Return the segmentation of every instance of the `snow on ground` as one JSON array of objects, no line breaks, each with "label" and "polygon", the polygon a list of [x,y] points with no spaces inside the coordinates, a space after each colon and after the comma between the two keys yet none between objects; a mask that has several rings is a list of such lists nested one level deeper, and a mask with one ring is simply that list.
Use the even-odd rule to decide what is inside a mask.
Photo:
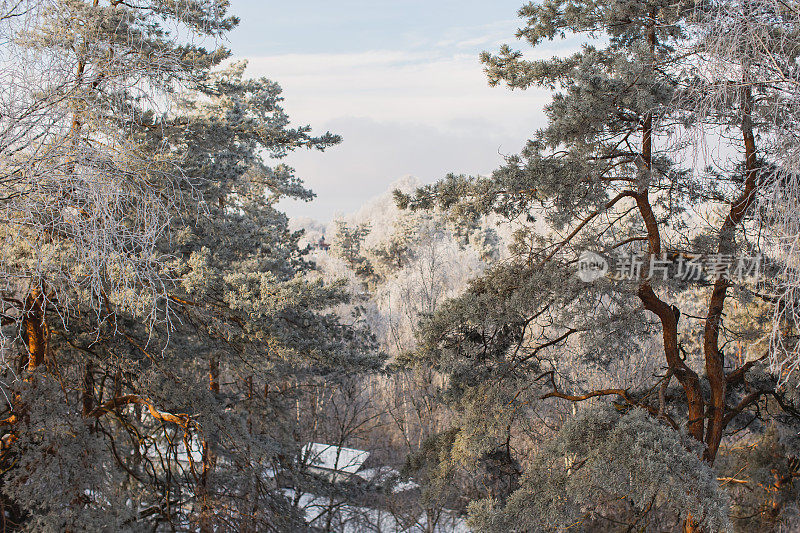
[{"label": "snow on ground", "polygon": [[[304,493],[299,496],[298,506],[304,511],[306,522],[313,526],[323,527],[326,523],[329,509],[333,509],[334,518],[331,520],[335,530],[344,533],[363,533],[367,532],[382,533],[423,533],[427,531],[427,516],[423,513],[413,524],[407,525],[402,523],[391,512],[384,510],[343,504],[325,497],[320,497],[312,494]],[[465,521],[450,511],[443,511],[442,515],[434,528],[434,533],[470,533]],[[283,493],[289,500],[293,501],[296,494],[292,489],[284,489]]]}]

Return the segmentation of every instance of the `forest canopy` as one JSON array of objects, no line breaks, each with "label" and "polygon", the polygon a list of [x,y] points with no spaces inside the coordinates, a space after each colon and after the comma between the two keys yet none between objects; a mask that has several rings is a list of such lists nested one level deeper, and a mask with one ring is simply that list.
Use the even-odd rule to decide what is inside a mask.
[{"label": "forest canopy", "polygon": [[[228,0],[0,0],[0,232],[4,243],[0,256],[0,527],[1,531],[435,531],[791,531],[800,527],[797,479],[800,475],[800,273],[800,168],[800,5],[782,0],[642,1],[541,0],[520,6],[516,42],[479,55],[487,83],[497,90],[548,90],[544,125],[489,175],[451,173],[430,184],[406,177],[356,212],[327,221],[292,218],[282,211],[286,200],[311,201],[316,195],[285,160],[300,150],[328,151],[344,139],[289,120],[279,80],[253,76],[225,45],[240,21]],[[580,42],[567,53],[547,59],[539,52],[547,42]]]}]

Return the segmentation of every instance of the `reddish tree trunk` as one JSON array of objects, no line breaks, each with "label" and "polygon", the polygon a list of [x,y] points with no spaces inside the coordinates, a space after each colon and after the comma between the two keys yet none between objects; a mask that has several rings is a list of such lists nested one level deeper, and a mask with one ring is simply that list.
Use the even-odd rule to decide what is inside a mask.
[{"label": "reddish tree trunk", "polygon": [[23,330],[25,337],[25,342],[27,353],[27,366],[29,371],[34,371],[40,366],[45,363],[48,347],[50,330],[46,322],[45,309],[45,298],[40,288],[34,288],[26,298],[24,319],[23,320]]},{"label": "reddish tree trunk", "polygon": [[[200,481],[201,508],[200,527],[201,533],[209,533],[213,531],[212,519],[213,513],[209,490],[209,478],[214,466],[214,457],[209,442],[204,439],[202,443],[202,469]],[[219,374],[219,359],[213,354],[209,360],[209,390],[215,394],[220,393]]]}]

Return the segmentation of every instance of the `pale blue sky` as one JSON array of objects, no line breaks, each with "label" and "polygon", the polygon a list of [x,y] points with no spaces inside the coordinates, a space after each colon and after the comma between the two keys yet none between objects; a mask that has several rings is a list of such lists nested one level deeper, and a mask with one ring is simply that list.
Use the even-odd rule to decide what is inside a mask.
[{"label": "pale blue sky", "polygon": [[[502,162],[502,154],[516,153],[544,119],[542,109],[550,96],[543,91],[512,92],[502,88],[489,88],[477,56],[481,50],[496,50],[501,42],[517,43],[514,34],[521,21],[515,17],[522,0],[470,1],[442,0],[299,2],[231,0],[231,11],[242,19],[228,42],[236,57],[250,60],[249,73],[254,76],[267,76],[283,86],[286,108],[295,123],[308,123],[318,131],[330,130],[343,136],[343,143],[323,153],[309,152],[292,154],[287,161],[319,196],[312,203],[286,202],[280,206],[292,216],[309,216],[325,222],[336,215],[354,211],[368,199],[383,192],[400,177],[411,174],[428,183],[451,173],[488,173]],[[535,50],[536,55],[547,57],[566,51],[562,44]]]}]

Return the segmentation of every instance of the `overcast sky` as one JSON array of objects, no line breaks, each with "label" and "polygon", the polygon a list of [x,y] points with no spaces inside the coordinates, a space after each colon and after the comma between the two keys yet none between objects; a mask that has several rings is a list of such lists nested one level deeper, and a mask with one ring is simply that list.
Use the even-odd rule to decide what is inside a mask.
[{"label": "overcast sky", "polygon": [[[267,76],[284,88],[285,106],[294,124],[309,124],[318,132],[329,130],[342,136],[343,143],[325,152],[303,152],[290,155],[287,161],[319,196],[311,203],[286,202],[281,206],[291,216],[309,216],[325,222],[338,214],[354,211],[368,199],[385,191],[390,183],[409,173],[428,183],[444,177],[448,172],[486,174],[499,165],[503,154],[516,153],[544,120],[543,107],[550,97],[542,90],[514,91],[489,87],[477,55],[484,50],[495,51],[502,42],[521,46],[513,36],[521,21],[515,15],[523,0],[487,0],[299,1],[231,0],[231,11],[241,18],[241,24],[231,35],[229,44],[236,58],[248,59],[250,76]],[[535,55],[549,57],[565,50],[544,46]]]}]

